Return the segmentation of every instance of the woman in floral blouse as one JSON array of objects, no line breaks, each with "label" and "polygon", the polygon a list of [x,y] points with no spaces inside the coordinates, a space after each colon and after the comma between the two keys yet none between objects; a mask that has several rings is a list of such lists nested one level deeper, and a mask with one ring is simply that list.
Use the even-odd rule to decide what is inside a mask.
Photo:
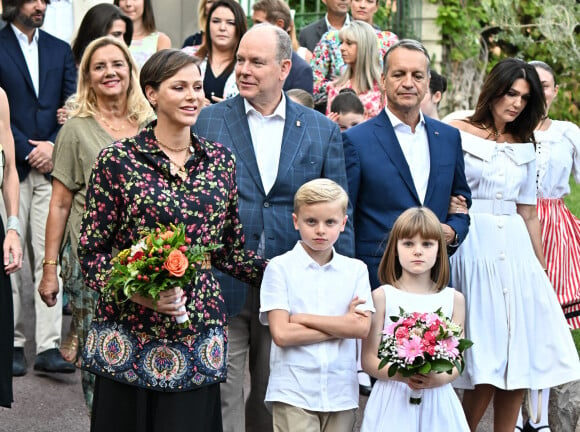
[{"label": "woman in floral blouse", "polygon": [[[234,158],[225,147],[191,134],[190,127],[196,121],[204,99],[202,80],[195,58],[176,50],[164,50],[152,55],[141,71],[141,86],[159,118],[134,137],[122,140],[103,150],[99,156],[88,187],[85,214],[82,221],[79,254],[86,284],[99,292],[100,296],[83,355],[83,367],[96,374],[91,431],[192,431],[222,431],[219,385],[226,377],[226,322],[225,305],[212,266],[255,286],[261,282],[265,261],[244,250],[244,240],[238,214],[238,201]],[[105,289],[114,251],[128,248],[140,237],[139,230],[172,224],[185,223],[188,236],[202,246],[224,245],[211,252],[211,266],[205,266],[188,285],[162,292],[156,304],[151,299],[136,295],[119,303]],[[184,304],[191,322],[185,330],[176,325],[175,318]]]},{"label": "woman in floral blouse", "polygon": [[340,50],[342,58],[347,67],[342,74],[328,85],[328,97],[326,115],[330,114],[330,108],[333,100],[343,88],[352,88],[363,104],[365,119],[376,116],[384,106],[382,99],[380,64],[374,29],[368,23],[361,21],[353,21],[350,25],[341,29],[339,35],[341,42]]}]

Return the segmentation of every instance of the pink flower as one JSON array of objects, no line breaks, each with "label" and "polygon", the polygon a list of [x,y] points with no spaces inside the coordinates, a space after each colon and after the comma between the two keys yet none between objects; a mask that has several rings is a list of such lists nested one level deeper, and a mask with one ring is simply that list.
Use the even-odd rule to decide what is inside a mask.
[{"label": "pink flower", "polygon": [[417,319],[413,317],[409,318],[407,318],[403,320],[402,325],[404,325],[406,327],[413,327],[416,323],[416,321]]},{"label": "pink flower", "polygon": [[403,319],[399,319],[399,320],[390,324],[383,330],[383,334],[386,335],[393,335],[395,331],[395,328],[401,324],[402,320]]},{"label": "pink flower", "polygon": [[401,343],[398,348],[398,356],[405,359],[406,363],[413,363],[416,357],[419,357],[423,355],[421,340],[419,337],[414,336],[409,339],[401,341]]},{"label": "pink flower", "polygon": [[396,339],[404,339],[408,338],[409,334],[409,329],[403,326],[401,326],[395,331],[395,335]]},{"label": "pink flower", "polygon": [[457,347],[459,343],[456,337],[451,337],[446,339],[440,340],[437,344],[452,358],[456,358],[459,354]]}]

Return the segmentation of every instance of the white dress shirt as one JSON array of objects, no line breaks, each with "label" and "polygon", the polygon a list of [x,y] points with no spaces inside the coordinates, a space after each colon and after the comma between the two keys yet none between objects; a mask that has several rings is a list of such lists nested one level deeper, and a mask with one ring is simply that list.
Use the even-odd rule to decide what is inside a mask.
[{"label": "white dress shirt", "polygon": [[[348,312],[350,303],[355,296],[367,301],[356,309],[374,312],[367,267],[362,261],[340,255],[333,250],[333,256],[330,262],[321,266],[309,256],[299,241],[292,250],[271,260],[266,269],[260,291],[260,320],[263,324],[268,325],[268,312],[274,310],[285,310],[291,314],[302,313],[331,316],[343,315]],[[293,406],[320,412],[342,411],[358,407],[359,399],[356,360],[356,339],[335,339],[318,343],[280,348],[272,342],[270,357],[270,375],[265,400],[267,406],[272,402],[282,402]]]},{"label": "white dress shirt", "polygon": [[282,98],[274,112],[270,115],[264,116],[260,113],[244,98],[244,104],[255,154],[264,190],[267,195],[275,182],[277,176],[282,143],[284,126],[286,113],[286,102],[284,94],[282,92]]},{"label": "white dress shirt", "polygon": [[71,42],[74,31],[74,27],[73,4],[72,0],[51,0],[51,4],[47,4],[47,8],[43,26],[43,30],[60,39],[68,43]]},{"label": "white dress shirt", "polygon": [[17,38],[26,62],[33,85],[37,98],[39,94],[39,71],[38,48],[38,43],[39,33],[36,28],[31,42],[29,42],[27,35],[22,32],[12,24],[10,24]]},{"label": "white dress shirt", "polygon": [[409,167],[416,191],[422,204],[424,203],[430,172],[430,156],[428,139],[423,115],[420,111],[420,119],[413,134],[410,126],[404,123],[385,107],[385,110],[390,120],[404,155]]}]

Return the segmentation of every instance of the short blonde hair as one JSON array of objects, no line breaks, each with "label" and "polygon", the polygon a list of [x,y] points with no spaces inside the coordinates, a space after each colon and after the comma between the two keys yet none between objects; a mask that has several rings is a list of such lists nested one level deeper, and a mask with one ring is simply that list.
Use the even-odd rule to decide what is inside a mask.
[{"label": "short blonde hair", "polygon": [[348,195],[344,189],[338,184],[330,179],[323,178],[319,178],[310,181],[302,185],[297,191],[294,198],[294,213],[298,213],[301,207],[305,205],[311,205],[320,203],[335,202],[339,202],[343,212],[346,216],[348,203]]}]

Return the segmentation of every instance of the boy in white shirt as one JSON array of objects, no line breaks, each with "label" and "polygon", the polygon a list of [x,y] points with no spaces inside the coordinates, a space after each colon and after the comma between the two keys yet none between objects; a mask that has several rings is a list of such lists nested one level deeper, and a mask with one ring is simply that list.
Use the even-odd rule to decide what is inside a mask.
[{"label": "boy in white shirt", "polygon": [[329,179],[315,179],[301,186],[295,194],[293,219],[295,228],[300,232],[301,239],[292,250],[271,260],[265,272],[261,288],[260,321],[269,326],[273,341],[270,357],[270,375],[265,402],[272,409],[274,432],[305,430],[312,431],[352,432],[359,398],[357,375],[355,338],[366,338],[370,328],[373,306],[367,268],[364,262],[337,254],[333,246],[346,225],[348,196],[342,187]]}]

